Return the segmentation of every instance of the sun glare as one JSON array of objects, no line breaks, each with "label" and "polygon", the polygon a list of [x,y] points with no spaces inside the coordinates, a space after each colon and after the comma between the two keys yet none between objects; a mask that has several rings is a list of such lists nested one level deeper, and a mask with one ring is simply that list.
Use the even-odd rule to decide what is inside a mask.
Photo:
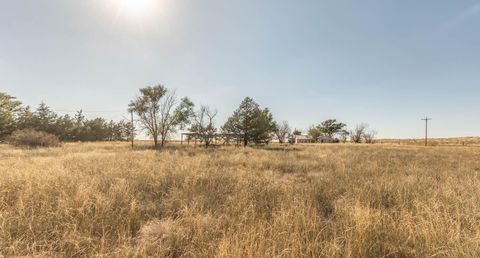
[{"label": "sun glare", "polygon": [[120,11],[125,14],[131,16],[141,17],[147,15],[149,11],[153,8],[153,0],[115,0],[119,5]]}]

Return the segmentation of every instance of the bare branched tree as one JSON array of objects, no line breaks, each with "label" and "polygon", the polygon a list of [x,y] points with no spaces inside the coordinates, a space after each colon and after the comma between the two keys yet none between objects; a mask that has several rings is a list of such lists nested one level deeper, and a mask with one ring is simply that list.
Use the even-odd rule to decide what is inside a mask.
[{"label": "bare branched tree", "polygon": [[365,143],[371,144],[375,143],[375,138],[377,134],[378,133],[374,130],[366,130],[363,135],[363,137],[365,141]]},{"label": "bare branched tree", "polygon": [[355,129],[350,132],[350,138],[351,142],[357,143],[361,143],[365,132],[368,127],[368,125],[364,123],[363,123],[356,126]]},{"label": "bare branched tree", "polygon": [[287,138],[291,133],[291,128],[286,120],[282,122],[276,122],[275,125],[275,130],[274,132],[276,136],[280,143],[285,143],[287,139]]},{"label": "bare branched tree", "polygon": [[200,137],[201,141],[204,142],[206,149],[210,146],[214,140],[217,129],[214,124],[214,120],[218,113],[217,109],[212,111],[208,106],[202,106],[193,114],[193,121],[191,126],[190,131],[197,134],[198,137]]},{"label": "bare branched tree", "polygon": [[171,134],[176,133],[178,128],[182,129],[189,124],[191,119],[193,115],[193,108],[194,104],[186,97],[182,98],[179,102],[177,99],[175,91],[171,91],[166,94],[163,100],[160,105],[160,110],[159,129],[161,140],[161,147],[170,139]]},{"label": "bare branched tree", "polygon": [[173,127],[175,124],[175,115],[173,112],[174,108],[177,103],[176,95],[175,92],[167,92],[160,104],[159,121],[158,125],[159,129],[159,135],[161,139],[161,146],[163,146],[172,132],[174,131]]}]

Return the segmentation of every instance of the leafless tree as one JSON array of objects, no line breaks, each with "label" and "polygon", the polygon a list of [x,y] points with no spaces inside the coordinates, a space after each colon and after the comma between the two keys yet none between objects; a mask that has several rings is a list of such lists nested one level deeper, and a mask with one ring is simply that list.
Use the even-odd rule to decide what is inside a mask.
[{"label": "leafless tree", "polygon": [[177,120],[173,117],[173,111],[174,107],[177,103],[177,101],[175,92],[168,92],[164,97],[163,101],[160,103],[159,124],[158,123],[159,130],[159,134],[161,138],[161,146],[165,146],[164,145],[173,130],[174,121]]},{"label": "leafless tree", "polygon": [[287,121],[282,121],[284,122],[276,122],[275,125],[275,130],[274,132],[276,136],[280,143],[285,143],[287,139],[287,138],[291,133],[291,129]]},{"label": "leafless tree", "polygon": [[206,148],[211,145],[214,140],[215,136],[217,130],[214,124],[214,120],[218,113],[217,109],[212,111],[208,106],[202,106],[193,114],[193,122],[190,131],[197,134],[197,135],[204,143]]},{"label": "leafless tree", "polygon": [[372,144],[375,142],[375,138],[377,134],[378,133],[374,130],[366,130],[363,135],[363,137],[365,141],[365,143]]},{"label": "leafless tree", "polygon": [[350,131],[350,138],[351,142],[357,143],[361,143],[365,132],[368,127],[368,125],[364,123],[357,125],[354,130]]},{"label": "leafless tree", "polygon": [[178,127],[182,129],[189,123],[191,118],[193,114],[193,104],[187,97],[183,98],[178,102],[175,91],[168,91],[160,105],[159,133],[161,138],[161,146],[163,146],[172,134],[175,133]]}]

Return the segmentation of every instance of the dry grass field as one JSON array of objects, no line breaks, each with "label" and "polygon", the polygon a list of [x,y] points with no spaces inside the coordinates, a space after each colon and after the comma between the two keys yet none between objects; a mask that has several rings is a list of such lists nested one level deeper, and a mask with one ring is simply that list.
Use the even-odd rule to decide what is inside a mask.
[{"label": "dry grass field", "polygon": [[330,145],[251,148],[224,147],[207,150],[190,146],[173,146],[159,152],[142,148],[132,151],[126,143],[68,144],[61,148],[25,150],[0,145],[0,256],[75,257],[287,257],[479,257],[480,250],[480,147],[430,147],[379,145]]},{"label": "dry grass field", "polygon": [[[427,140],[430,146],[461,146],[480,147],[480,137],[461,137],[457,138],[435,138]],[[383,139],[377,141],[378,143],[385,144],[407,145],[424,146],[426,140],[422,139]]]}]

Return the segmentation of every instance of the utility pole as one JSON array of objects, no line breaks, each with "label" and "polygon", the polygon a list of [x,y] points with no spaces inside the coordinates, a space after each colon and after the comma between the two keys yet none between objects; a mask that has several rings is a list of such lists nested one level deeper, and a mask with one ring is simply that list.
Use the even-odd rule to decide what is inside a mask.
[{"label": "utility pole", "polygon": [[131,146],[133,150],[134,147],[134,126],[133,121],[134,123],[133,118],[133,110],[130,110],[131,118],[131,126],[130,124],[131,128],[130,127],[131,131]]},{"label": "utility pole", "polygon": [[428,118],[428,116],[420,120],[424,120],[425,122],[425,146],[428,146],[428,121],[433,120],[430,118]]}]

